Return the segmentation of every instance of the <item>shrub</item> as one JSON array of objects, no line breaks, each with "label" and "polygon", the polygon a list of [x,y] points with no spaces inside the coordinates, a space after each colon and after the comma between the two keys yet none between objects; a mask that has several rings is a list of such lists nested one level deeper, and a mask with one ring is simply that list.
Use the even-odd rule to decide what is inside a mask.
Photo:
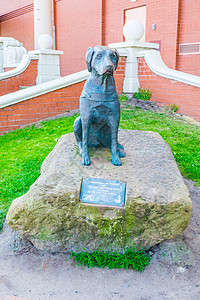
[{"label": "shrub", "polygon": [[128,100],[128,96],[124,93],[123,92],[120,96],[119,94],[119,100],[120,102],[124,102]]},{"label": "shrub", "polygon": [[179,109],[179,106],[175,104],[169,104],[171,105],[167,105],[168,110],[175,112]]},{"label": "shrub", "polygon": [[136,91],[133,95],[136,99],[145,100],[149,100],[151,98],[152,94],[152,92],[148,89],[141,89],[139,88],[137,93]]}]

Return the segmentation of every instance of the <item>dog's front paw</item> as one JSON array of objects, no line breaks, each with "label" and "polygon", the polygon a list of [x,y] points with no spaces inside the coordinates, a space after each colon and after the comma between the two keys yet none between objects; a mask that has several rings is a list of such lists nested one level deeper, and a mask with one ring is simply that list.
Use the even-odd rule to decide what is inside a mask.
[{"label": "dog's front paw", "polygon": [[82,165],[90,165],[91,163],[89,155],[82,155]]},{"label": "dog's front paw", "polygon": [[122,149],[118,149],[118,153],[120,158],[126,157],[125,156],[125,151]]},{"label": "dog's front paw", "polygon": [[121,161],[118,155],[114,156],[112,156],[112,161],[113,165],[120,166],[122,165]]},{"label": "dog's front paw", "polygon": [[121,144],[118,144],[118,153],[120,158],[121,158],[125,157],[125,153],[124,148]]}]

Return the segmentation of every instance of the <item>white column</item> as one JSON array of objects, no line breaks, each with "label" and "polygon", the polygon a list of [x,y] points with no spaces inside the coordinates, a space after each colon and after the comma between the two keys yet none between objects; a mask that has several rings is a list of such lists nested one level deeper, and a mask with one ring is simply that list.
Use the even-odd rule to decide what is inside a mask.
[{"label": "white column", "polygon": [[40,84],[46,82],[56,79],[60,78],[60,68],[59,55],[63,54],[63,52],[62,51],[46,49],[39,49],[41,50],[28,51],[29,55],[37,55],[38,57],[37,76],[36,80],[36,84]]},{"label": "white column", "polygon": [[52,24],[52,0],[34,0],[34,32],[35,46],[35,50],[37,50],[39,49],[38,42],[38,38],[43,34],[48,34],[52,37],[53,37]]},{"label": "white column", "polygon": [[119,53],[122,57],[126,56],[125,71],[125,73],[123,85],[123,92],[126,93],[132,93],[137,92],[140,85],[138,75],[138,67],[137,54],[141,51],[146,50],[159,49],[159,44],[149,43],[137,41],[127,41],[129,42],[124,42],[112,44],[108,44],[110,48],[117,49]]},{"label": "white column", "polygon": [[132,93],[137,92],[140,86],[138,75],[138,64],[136,55],[137,51],[137,47],[136,49],[132,48],[130,48],[126,50],[128,50],[128,54],[125,65],[125,76],[123,84],[123,92],[128,93]]}]

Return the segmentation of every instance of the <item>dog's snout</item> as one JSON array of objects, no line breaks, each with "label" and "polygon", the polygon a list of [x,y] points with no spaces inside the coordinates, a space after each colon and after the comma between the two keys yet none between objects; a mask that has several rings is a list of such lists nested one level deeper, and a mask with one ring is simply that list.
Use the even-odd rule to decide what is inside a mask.
[{"label": "dog's snout", "polygon": [[107,66],[106,67],[107,71],[109,72],[113,72],[113,66],[109,65]]},{"label": "dog's snout", "polygon": [[104,63],[105,73],[113,73],[114,71],[114,66],[111,60],[107,57],[106,56]]}]

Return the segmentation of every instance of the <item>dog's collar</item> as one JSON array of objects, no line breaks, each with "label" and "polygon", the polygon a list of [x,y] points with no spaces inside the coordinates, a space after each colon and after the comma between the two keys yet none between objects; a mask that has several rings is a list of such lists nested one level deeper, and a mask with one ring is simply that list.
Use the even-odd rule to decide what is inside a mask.
[{"label": "dog's collar", "polygon": [[106,92],[102,93],[98,92],[100,93],[94,92],[90,93],[85,91],[83,91],[81,95],[81,98],[87,98],[88,100],[100,102],[109,102],[116,101],[118,98],[118,96],[116,92]]}]

